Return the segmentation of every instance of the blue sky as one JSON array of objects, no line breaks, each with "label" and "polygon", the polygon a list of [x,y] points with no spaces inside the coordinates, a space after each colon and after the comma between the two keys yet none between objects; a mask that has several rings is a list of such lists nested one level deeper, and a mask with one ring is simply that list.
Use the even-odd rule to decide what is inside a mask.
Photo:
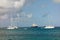
[{"label": "blue sky", "polygon": [[[60,17],[59,19],[60,15],[60,0],[4,0],[6,1],[2,0],[3,1],[0,0],[1,1],[0,6],[0,26],[3,27],[9,26],[11,23],[11,18],[13,18],[13,20],[12,24],[18,26],[23,27],[27,26],[27,27],[32,25],[33,24],[37,24],[39,26],[52,25],[56,26],[60,26]],[[19,17],[17,15],[18,13]],[[10,2],[10,3],[9,4],[9,2]],[[8,4],[7,5],[7,3],[8,3]]]}]

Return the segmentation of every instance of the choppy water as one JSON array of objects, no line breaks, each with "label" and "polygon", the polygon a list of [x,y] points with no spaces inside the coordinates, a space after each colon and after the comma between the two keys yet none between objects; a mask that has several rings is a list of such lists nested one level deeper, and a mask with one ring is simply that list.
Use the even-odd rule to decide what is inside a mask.
[{"label": "choppy water", "polygon": [[20,28],[18,29],[11,30],[5,29],[0,29],[0,40],[60,40],[60,28],[49,29],[39,28]]}]

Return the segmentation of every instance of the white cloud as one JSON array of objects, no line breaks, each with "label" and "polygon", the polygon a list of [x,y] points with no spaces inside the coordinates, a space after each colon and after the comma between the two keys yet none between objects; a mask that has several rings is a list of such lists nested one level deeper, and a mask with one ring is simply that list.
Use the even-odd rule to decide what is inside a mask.
[{"label": "white cloud", "polygon": [[25,4],[25,0],[19,0],[21,1],[16,1],[14,2],[14,6],[17,8],[21,7]]},{"label": "white cloud", "polygon": [[13,6],[13,2],[11,2],[8,0],[0,0],[0,7],[2,7],[7,8]]},{"label": "white cloud", "polygon": [[0,14],[6,13],[9,12],[15,12],[19,10],[21,10],[21,9],[24,5],[26,0],[0,0]]},{"label": "white cloud", "polygon": [[34,0],[0,0],[0,14],[2,14],[11,12],[14,13],[12,12],[16,12],[20,10],[21,10],[21,9],[24,5],[28,4]]},{"label": "white cloud", "polygon": [[[28,5],[29,1],[30,0],[0,0],[0,19],[4,19],[5,16],[5,18],[8,17],[4,14],[14,13],[16,14],[19,10],[20,11],[23,6],[26,5],[26,1]],[[31,14],[27,16],[27,17],[31,18],[29,17],[33,16]],[[26,17],[26,16],[26,15],[22,13],[23,17]],[[12,15],[13,15],[14,14],[12,14]]]},{"label": "white cloud", "polygon": [[0,0],[0,6],[3,7],[9,8],[14,7],[20,7],[21,6],[22,8],[23,4],[24,6],[25,0],[18,0],[20,1],[16,0],[15,1],[13,0]]},{"label": "white cloud", "polygon": [[[29,4],[30,0],[0,0],[0,21],[3,21],[2,24],[5,23],[6,20],[6,23],[9,23],[9,18],[12,18],[10,17],[10,14],[14,15],[14,14],[19,13],[20,15],[21,13],[19,13],[23,6],[24,7],[25,5]],[[27,18],[27,16],[23,13],[22,16],[19,16],[23,18],[18,19],[20,21],[20,20],[24,22],[25,21],[27,21],[30,18]],[[31,17],[31,16],[28,16],[28,17]],[[32,0],[31,0],[32,1]],[[19,11],[19,12],[18,11]],[[13,13],[13,14],[12,13]],[[17,20],[17,19],[16,19]],[[0,23],[1,24],[1,23]],[[2,26],[3,26],[3,25]],[[4,26],[5,26],[5,25]]]},{"label": "white cloud", "polygon": [[60,0],[53,0],[54,3],[60,3]]}]

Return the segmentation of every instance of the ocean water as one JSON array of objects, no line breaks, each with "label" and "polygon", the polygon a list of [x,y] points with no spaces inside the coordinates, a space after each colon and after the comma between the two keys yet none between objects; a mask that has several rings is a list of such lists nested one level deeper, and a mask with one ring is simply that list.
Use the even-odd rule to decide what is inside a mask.
[{"label": "ocean water", "polygon": [[60,40],[60,28],[59,27],[52,29],[45,29],[40,27],[38,28],[33,28],[23,27],[25,28],[20,28],[11,30],[5,29],[0,29],[0,40]]}]

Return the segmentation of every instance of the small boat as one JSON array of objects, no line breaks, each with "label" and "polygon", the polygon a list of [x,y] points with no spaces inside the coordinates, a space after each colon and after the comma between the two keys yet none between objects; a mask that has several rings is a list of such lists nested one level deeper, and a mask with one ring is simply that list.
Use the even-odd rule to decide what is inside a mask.
[{"label": "small boat", "polygon": [[34,28],[37,28],[39,26],[36,24],[32,24],[33,29]]},{"label": "small boat", "polygon": [[6,29],[17,29],[19,27],[15,26],[10,26]]},{"label": "small boat", "polygon": [[53,26],[46,26],[43,28],[48,29],[56,28]]}]

